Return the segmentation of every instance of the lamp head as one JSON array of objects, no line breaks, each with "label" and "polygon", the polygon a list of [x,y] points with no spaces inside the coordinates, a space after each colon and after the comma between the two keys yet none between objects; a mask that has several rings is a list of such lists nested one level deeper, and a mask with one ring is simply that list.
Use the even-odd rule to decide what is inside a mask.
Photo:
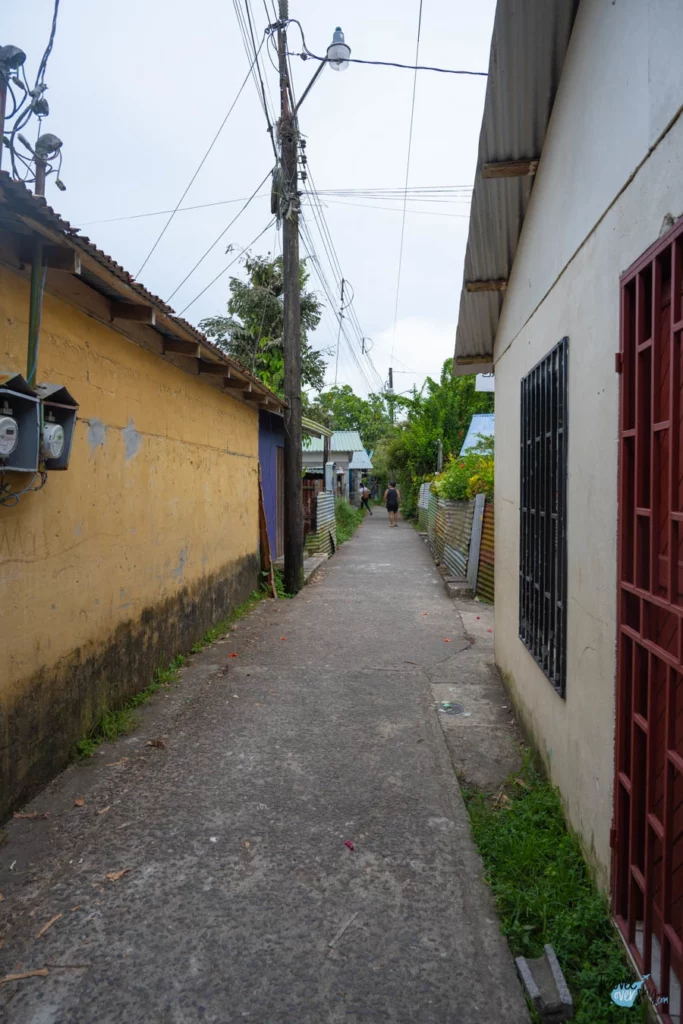
[{"label": "lamp head", "polygon": [[338,71],[342,71],[348,69],[351,50],[344,40],[344,34],[341,28],[337,27],[334,32],[332,42],[327,51],[327,60],[332,68]]}]

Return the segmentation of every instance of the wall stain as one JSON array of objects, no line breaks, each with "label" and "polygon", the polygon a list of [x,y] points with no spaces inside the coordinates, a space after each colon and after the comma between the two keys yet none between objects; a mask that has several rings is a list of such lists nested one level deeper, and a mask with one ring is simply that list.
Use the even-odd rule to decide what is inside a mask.
[{"label": "wall stain", "polygon": [[91,457],[94,453],[95,449],[99,446],[104,446],[106,439],[106,427],[102,421],[98,419],[90,419],[88,427],[87,441],[90,447]]},{"label": "wall stain", "polygon": [[115,709],[147,686],[158,666],[168,664],[176,654],[187,651],[206,630],[225,617],[256,588],[259,576],[259,558],[255,553],[231,561],[218,572],[182,588],[172,597],[145,608],[140,616],[119,625],[106,644],[94,649],[85,644],[49,668],[44,668],[19,683],[11,696],[0,697],[0,824],[15,809],[30,799],[66,765],[73,745],[94,726],[104,706]]},{"label": "wall stain", "polygon": [[127,461],[137,454],[141,446],[142,440],[141,434],[135,429],[133,419],[130,418],[127,425],[122,431],[125,447],[125,459]]},{"label": "wall stain", "polygon": [[184,569],[188,559],[188,549],[186,545],[179,553],[178,565],[172,570],[172,576],[176,579],[182,578],[184,571]]}]

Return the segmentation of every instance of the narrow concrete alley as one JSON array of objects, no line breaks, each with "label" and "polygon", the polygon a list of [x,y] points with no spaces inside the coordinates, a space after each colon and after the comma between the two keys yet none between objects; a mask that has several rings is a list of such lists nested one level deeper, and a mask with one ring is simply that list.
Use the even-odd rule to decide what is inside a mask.
[{"label": "narrow concrete alley", "polygon": [[264,602],[226,638],[191,659],[169,696],[160,693],[143,712],[141,727],[60,776],[24,810],[50,816],[12,820],[0,841],[0,973],[46,969],[48,974],[0,986],[0,1014],[13,1024],[184,1024],[195,1021],[264,1024],[328,1024],[368,1021],[420,1024],[521,1024],[529,1019],[507,944],[501,936],[433,701],[432,685],[458,682],[458,656],[470,643],[422,539],[407,523],[389,530],[385,511],[377,510],[295,601]]}]

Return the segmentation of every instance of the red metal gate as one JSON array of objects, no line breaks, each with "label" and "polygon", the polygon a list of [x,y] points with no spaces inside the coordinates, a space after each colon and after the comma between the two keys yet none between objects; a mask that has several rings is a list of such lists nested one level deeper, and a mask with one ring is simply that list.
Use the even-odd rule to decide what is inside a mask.
[{"label": "red metal gate", "polygon": [[618,548],[618,619],[615,813],[613,835],[613,906],[616,919],[642,974],[651,974],[650,990],[660,1001],[659,1010],[666,1022],[679,1021],[683,972],[683,547],[683,480],[681,399],[683,222],[679,224],[642,256],[621,279],[620,499]]}]

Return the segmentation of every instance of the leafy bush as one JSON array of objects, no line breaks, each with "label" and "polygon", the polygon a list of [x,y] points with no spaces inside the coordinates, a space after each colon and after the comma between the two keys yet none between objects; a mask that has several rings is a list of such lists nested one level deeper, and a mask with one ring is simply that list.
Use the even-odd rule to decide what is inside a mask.
[{"label": "leafy bush", "polygon": [[439,497],[449,500],[467,500],[482,492],[488,497],[493,497],[494,485],[494,459],[492,438],[480,438],[476,445],[464,455],[457,457],[451,456],[443,472],[436,477],[432,486]]},{"label": "leafy bush", "polygon": [[349,540],[357,528],[363,521],[365,514],[364,510],[353,508],[344,498],[335,498],[335,512],[337,543],[339,545]]}]

